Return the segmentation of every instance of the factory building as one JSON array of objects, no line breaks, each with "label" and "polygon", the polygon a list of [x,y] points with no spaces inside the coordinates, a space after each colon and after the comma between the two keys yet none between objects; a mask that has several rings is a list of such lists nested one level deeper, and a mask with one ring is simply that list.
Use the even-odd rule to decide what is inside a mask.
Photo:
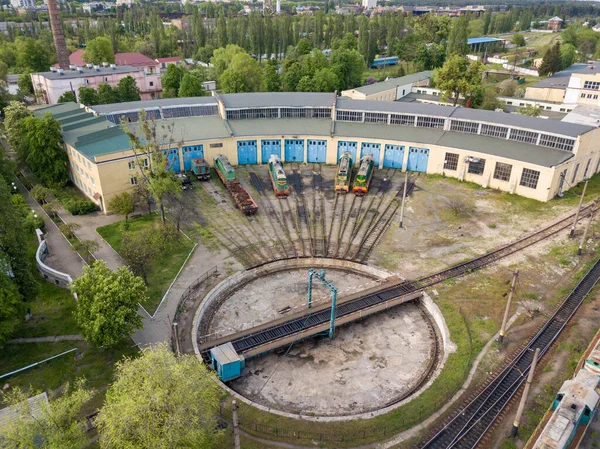
[{"label": "factory building", "polygon": [[137,163],[128,138],[118,124],[124,120],[133,132],[141,134],[140,111],[145,109],[147,120],[155,121],[157,128],[170,131],[157,133],[164,139],[160,142],[172,171],[189,171],[193,158],[204,157],[211,163],[217,154],[225,154],[233,165],[266,163],[271,154],[277,154],[285,162],[335,164],[343,151],[350,151],[356,160],[366,153],[372,153],[377,167],[443,175],[545,202],[600,170],[600,130],[596,127],[496,112],[427,104],[349,99],[326,93],[245,93],[192,98],[181,98],[85,107],[70,102],[34,111],[39,116],[50,112],[61,124],[73,182],[104,210],[107,202],[115,195],[133,188],[139,180],[139,164],[148,164],[146,156],[138,157]]}]

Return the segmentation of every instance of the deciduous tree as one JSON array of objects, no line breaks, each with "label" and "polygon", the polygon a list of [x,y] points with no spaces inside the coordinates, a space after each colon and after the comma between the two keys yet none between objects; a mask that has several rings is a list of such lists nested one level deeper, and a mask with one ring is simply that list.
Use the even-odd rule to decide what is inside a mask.
[{"label": "deciduous tree", "polygon": [[452,98],[455,106],[461,95],[466,97],[482,84],[482,74],[483,66],[479,61],[471,62],[464,56],[456,55],[452,55],[444,64],[437,74],[437,85],[443,93],[443,98]]},{"label": "deciduous tree", "polygon": [[82,55],[82,59],[87,62],[95,64],[100,64],[104,62],[111,63],[115,63],[115,57],[111,40],[107,37],[103,36],[99,36],[87,42],[86,49]]},{"label": "deciduous tree", "polygon": [[140,101],[141,99],[140,94],[140,90],[134,78],[130,76],[128,76],[121,79],[118,83],[116,89],[119,98],[121,102]]},{"label": "deciduous tree", "polygon": [[559,72],[562,68],[562,60],[561,53],[560,44],[558,41],[556,44],[546,51],[541,64],[538,70],[539,74],[542,76],[550,75]]},{"label": "deciduous tree", "polygon": [[82,275],[74,280],[71,286],[72,291],[77,294],[77,307],[75,313],[75,317],[85,339],[99,346],[114,346],[142,327],[142,318],[137,312],[139,304],[143,304],[147,300],[145,282],[125,267],[120,267],[117,271],[113,271],[108,268],[105,261],[99,260],[90,266],[86,266]]},{"label": "deciduous tree", "polygon": [[80,86],[78,89],[78,98],[80,103],[89,106],[95,105],[99,104],[99,100],[96,92],[93,88],[85,86]]},{"label": "deciduous tree", "polygon": [[12,417],[0,428],[0,440],[4,448],[29,448],[38,447],[50,449],[68,448],[73,449],[83,449],[89,445],[89,440],[83,415],[84,407],[94,395],[94,391],[86,389],[82,380],[78,380],[72,389],[67,382],[60,396],[55,396],[50,398],[49,404],[44,404],[37,410],[32,409],[31,404],[27,401],[29,394],[18,388],[8,392],[5,402],[16,407],[16,415]]},{"label": "deciduous tree", "polygon": [[58,103],[75,102],[76,102],[76,96],[74,92],[72,91],[67,91],[60,96],[58,100]]},{"label": "deciduous tree", "polygon": [[264,76],[266,88],[267,92],[277,92],[281,91],[281,78],[278,72],[278,67],[276,59],[270,59],[267,64],[264,70]]},{"label": "deciduous tree", "polygon": [[181,84],[178,94],[179,97],[191,97],[204,96],[205,92],[201,79],[193,73],[189,72],[184,75]]},{"label": "deciduous tree", "polygon": [[107,83],[103,83],[98,86],[97,93],[97,99],[99,104],[111,104],[120,102],[120,100],[118,91]]},{"label": "deciduous tree", "polygon": [[127,221],[130,214],[134,212],[135,207],[134,198],[133,194],[126,192],[122,192],[122,193],[114,196],[108,203],[108,210],[117,214],[125,216],[125,220]]},{"label": "deciduous tree", "polygon": [[94,259],[92,254],[99,250],[99,243],[95,240],[77,240],[72,243],[73,250],[78,252],[84,259],[88,263],[92,263]]},{"label": "deciduous tree", "polygon": [[68,179],[68,156],[62,146],[63,141],[59,122],[52,118],[51,114],[46,114],[43,118],[29,117],[22,120],[22,137],[24,140],[24,148],[26,152],[24,159],[29,167],[42,183],[48,186],[60,184],[64,184]]},{"label": "deciduous tree", "polygon": [[24,144],[22,136],[22,123],[25,118],[33,116],[33,112],[26,108],[24,104],[20,102],[12,101],[4,110],[4,126],[9,143],[18,154],[19,152],[19,147]]},{"label": "deciduous tree", "polygon": [[141,355],[134,359],[126,359],[116,365],[116,379],[107,392],[106,399],[95,422],[99,431],[101,448],[134,447],[141,449],[162,449],[179,448],[183,449],[210,448],[217,444],[222,433],[217,430],[217,413],[220,394],[220,390],[205,366],[198,358],[190,355],[183,355],[177,358],[163,344],[143,349]]}]

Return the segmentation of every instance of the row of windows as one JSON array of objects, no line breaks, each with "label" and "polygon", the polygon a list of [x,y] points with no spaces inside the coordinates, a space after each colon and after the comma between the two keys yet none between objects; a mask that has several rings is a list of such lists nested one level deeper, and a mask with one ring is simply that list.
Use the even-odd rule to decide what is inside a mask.
[{"label": "row of windows", "polygon": [[539,145],[548,147],[553,148],[565,150],[572,151],[574,146],[575,140],[561,137],[544,134],[540,134],[540,141]]},{"label": "row of windows", "polygon": [[582,93],[581,96],[581,98],[594,99],[594,100],[598,99],[598,94],[590,94]]},{"label": "row of windows", "polygon": [[[142,158],[144,159],[140,159],[139,163],[143,168],[147,168],[149,167],[149,163],[148,158]],[[133,160],[128,161],[128,166],[129,170],[135,170],[136,168],[136,161],[135,159]]]},{"label": "row of windows", "polygon": [[451,120],[450,129],[454,131],[466,133],[477,134],[479,128],[479,124],[477,123],[467,121],[457,120]]},{"label": "row of windows", "polygon": [[509,139],[512,140],[525,143],[536,144],[538,139],[539,133],[517,129],[511,129],[510,136],[509,134]]},{"label": "row of windows", "polygon": [[596,81],[585,81],[584,84],[584,89],[591,89],[596,90],[600,89],[600,82]]},{"label": "row of windows", "polygon": [[[535,170],[524,168],[521,177],[519,185],[535,189],[537,186],[539,179],[540,172]],[[493,178],[503,181],[509,181],[512,171],[512,165],[504,163],[496,162]],[[479,158],[474,158],[468,162],[468,173],[482,175],[484,171],[486,160]],[[455,153],[446,153],[445,157],[444,168],[446,170],[451,170],[455,171],[458,167],[459,155]],[[573,180],[575,179],[577,172],[578,166],[577,166],[574,173]]]},{"label": "row of windows", "polygon": [[251,108],[226,111],[226,116],[228,120],[245,119],[274,118],[331,118],[331,108],[288,108],[282,107],[280,108]]},{"label": "row of windows", "polygon": [[[200,116],[209,116],[218,114],[218,109],[217,105],[199,105],[197,106],[187,106],[164,108],[162,110],[158,109],[152,109],[146,110],[147,117],[148,119],[157,120],[171,118],[176,118]],[[132,111],[130,112],[119,112],[106,115],[106,118],[110,121],[116,124],[120,123],[122,119],[128,122],[137,122],[139,119],[139,115],[140,111]]]}]

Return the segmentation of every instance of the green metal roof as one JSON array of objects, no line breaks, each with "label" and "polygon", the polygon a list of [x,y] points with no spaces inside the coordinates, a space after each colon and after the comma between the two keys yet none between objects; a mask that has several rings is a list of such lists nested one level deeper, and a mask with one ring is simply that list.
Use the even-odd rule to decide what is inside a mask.
[{"label": "green metal roof", "polygon": [[[157,120],[157,133],[160,145],[166,145],[183,141],[194,141],[216,139],[230,137],[230,132],[228,131],[224,121],[218,117],[214,116],[207,116],[205,117],[193,117]],[[141,129],[142,122],[134,122],[127,125],[140,139],[144,139],[143,131]]]},{"label": "green metal roof", "polygon": [[82,110],[79,104],[72,102],[62,103],[50,106],[39,108],[34,110],[34,114],[39,117],[41,117],[47,113],[52,113],[53,117],[57,119],[63,115],[67,115],[76,111]]}]

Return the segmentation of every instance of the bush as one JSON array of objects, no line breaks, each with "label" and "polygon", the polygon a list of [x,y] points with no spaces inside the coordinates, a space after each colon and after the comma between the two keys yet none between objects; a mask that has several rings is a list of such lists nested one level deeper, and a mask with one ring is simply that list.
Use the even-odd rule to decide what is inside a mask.
[{"label": "bush", "polygon": [[70,214],[75,215],[84,215],[96,211],[97,207],[95,203],[89,200],[85,200],[69,199],[63,203],[64,207]]}]

